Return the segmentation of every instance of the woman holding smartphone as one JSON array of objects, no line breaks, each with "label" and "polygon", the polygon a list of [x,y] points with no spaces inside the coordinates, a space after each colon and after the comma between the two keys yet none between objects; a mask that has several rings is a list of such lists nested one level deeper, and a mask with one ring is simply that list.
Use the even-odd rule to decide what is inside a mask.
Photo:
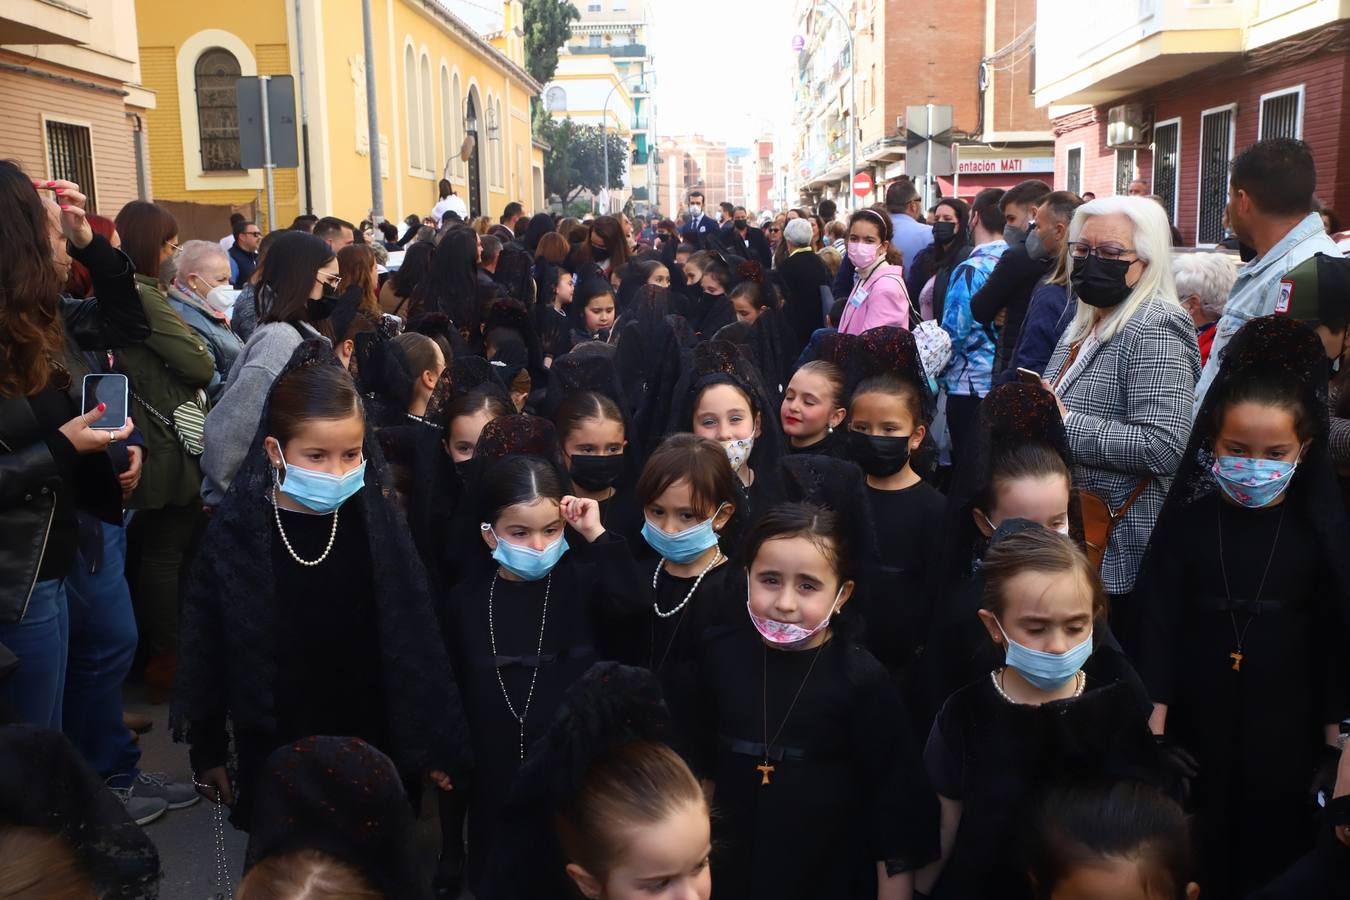
[{"label": "woman holding smartphone", "polygon": [[[106,411],[97,407],[80,415],[83,362],[66,348],[97,350],[142,342],[150,332],[137,292],[132,264],[102,237],[94,235],[85,219],[84,198],[77,185],[64,181],[33,181],[12,162],[0,161],[0,246],[7,248],[0,274],[0,418],[0,548],[0,642],[19,658],[20,666],[0,687],[0,699],[16,710],[21,720],[48,728],[61,729],[68,626],[64,579],[77,553],[77,510],[84,510],[112,524],[121,522],[121,491],[106,450],[112,443],[127,439],[133,427],[129,418],[116,430],[89,427]],[[90,270],[96,299],[77,301],[61,295],[73,256]]]}]

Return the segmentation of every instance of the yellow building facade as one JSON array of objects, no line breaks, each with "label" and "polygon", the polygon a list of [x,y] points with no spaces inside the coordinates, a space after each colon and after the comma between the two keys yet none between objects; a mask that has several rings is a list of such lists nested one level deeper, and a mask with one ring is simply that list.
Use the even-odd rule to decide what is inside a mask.
[{"label": "yellow building facade", "polygon": [[[300,166],[273,171],[277,221],[264,227],[284,227],[297,215],[306,211],[358,221],[369,216],[372,204],[370,147],[361,0],[249,0],[246,8],[227,4],[182,4],[180,0],[137,0],[137,12],[143,79],[158,100],[148,119],[151,169],[155,199],[207,204],[221,215],[252,204],[265,219],[264,172],[238,168],[238,114],[231,86],[236,77],[258,75],[294,76]],[[542,206],[542,152],[531,139],[530,101],[541,89],[523,68],[523,25],[519,0],[505,2],[503,31],[484,38],[435,0],[371,0],[381,183],[385,218],[428,214],[437,199],[437,180],[446,176],[473,211],[496,217],[508,201],[518,200],[531,210]],[[461,149],[472,146],[470,158],[461,160]]]}]

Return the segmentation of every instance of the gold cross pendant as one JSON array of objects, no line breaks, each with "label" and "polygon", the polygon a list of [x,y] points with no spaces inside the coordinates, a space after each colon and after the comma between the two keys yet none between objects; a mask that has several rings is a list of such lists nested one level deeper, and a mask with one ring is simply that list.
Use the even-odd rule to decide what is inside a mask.
[{"label": "gold cross pendant", "polygon": [[768,785],[770,784],[770,774],[775,771],[775,766],[766,762],[755,767],[756,769],[762,773],[762,777],[761,786]]},{"label": "gold cross pendant", "polygon": [[1230,653],[1229,656],[1233,660],[1232,669],[1234,671],[1240,671],[1241,666],[1244,656],[1242,652],[1239,650]]}]

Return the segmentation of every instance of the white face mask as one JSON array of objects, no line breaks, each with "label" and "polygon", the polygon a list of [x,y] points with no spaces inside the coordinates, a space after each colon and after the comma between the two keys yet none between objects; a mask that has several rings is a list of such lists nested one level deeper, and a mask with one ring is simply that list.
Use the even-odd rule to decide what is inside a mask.
[{"label": "white face mask", "polygon": [[241,291],[233,289],[228,284],[215,287],[204,298],[207,305],[221,314],[228,315],[234,305]]},{"label": "white face mask", "polygon": [[697,218],[701,214],[702,210],[701,206],[697,204],[691,204],[689,207],[689,213],[692,217]]}]

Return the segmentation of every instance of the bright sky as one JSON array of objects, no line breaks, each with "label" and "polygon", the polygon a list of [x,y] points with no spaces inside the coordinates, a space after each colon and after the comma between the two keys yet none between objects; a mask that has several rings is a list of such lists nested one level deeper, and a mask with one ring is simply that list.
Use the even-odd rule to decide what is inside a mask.
[{"label": "bright sky", "polygon": [[696,133],[737,146],[747,146],[762,132],[787,134],[791,118],[793,53],[790,46],[793,32],[793,0],[648,0],[653,22],[650,41],[658,80],[656,96],[658,130],[662,136]]},{"label": "bright sky", "polygon": [[[653,24],[648,33],[657,75],[656,104],[657,127],[661,136],[697,134],[735,146],[747,146],[763,132],[779,134],[786,140],[791,121],[793,0],[647,0]],[[501,27],[499,0],[437,0],[481,32]]]}]

